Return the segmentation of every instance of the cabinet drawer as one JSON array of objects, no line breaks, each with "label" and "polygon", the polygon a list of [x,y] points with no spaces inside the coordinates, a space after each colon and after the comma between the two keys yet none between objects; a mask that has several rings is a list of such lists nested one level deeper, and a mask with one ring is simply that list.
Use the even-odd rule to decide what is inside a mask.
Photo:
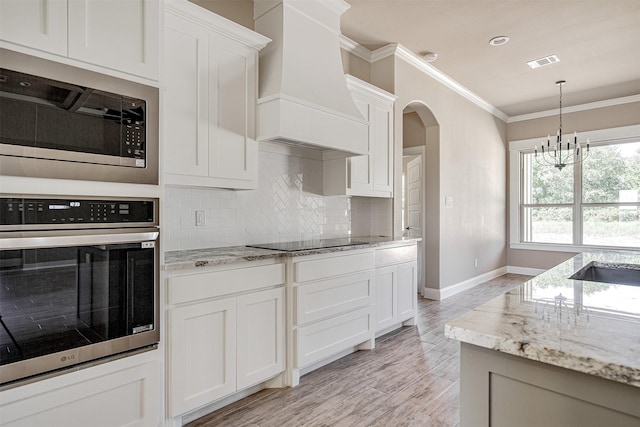
[{"label": "cabinet drawer", "polygon": [[346,254],[343,252],[336,256],[324,258],[301,261],[295,263],[294,282],[303,282],[317,280],[342,275],[354,273],[374,268],[374,258],[373,251],[350,254]]},{"label": "cabinet drawer", "polygon": [[305,326],[297,329],[294,334],[295,346],[298,350],[295,366],[299,368],[321,360],[371,339],[373,335],[373,319],[371,306]]},{"label": "cabinet drawer", "polygon": [[414,245],[380,249],[375,251],[375,265],[380,266],[396,264],[406,262],[415,261],[417,258],[417,245],[413,244]]},{"label": "cabinet drawer", "polygon": [[373,305],[373,273],[369,271],[347,276],[325,280],[297,286],[294,291],[296,306],[296,324],[303,324],[358,308]]},{"label": "cabinet drawer", "polygon": [[254,290],[284,284],[285,276],[283,263],[263,266],[258,266],[217,271],[173,277],[168,279],[168,302],[172,304],[178,304],[186,302]]}]

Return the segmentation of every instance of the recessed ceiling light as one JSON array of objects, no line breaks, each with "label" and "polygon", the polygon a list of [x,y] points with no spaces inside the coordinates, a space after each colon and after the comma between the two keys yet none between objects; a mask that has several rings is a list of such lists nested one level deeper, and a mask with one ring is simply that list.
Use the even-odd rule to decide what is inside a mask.
[{"label": "recessed ceiling light", "polygon": [[489,41],[489,45],[494,46],[500,46],[506,44],[510,39],[509,37],[505,36],[497,36],[493,38]]},{"label": "recessed ceiling light", "polygon": [[437,53],[431,52],[423,52],[422,55],[423,59],[428,62],[433,62],[437,59],[438,55]]},{"label": "recessed ceiling light", "polygon": [[545,57],[536,59],[531,61],[528,61],[527,64],[528,65],[533,69],[534,69],[549,65],[556,63],[560,61],[558,57],[554,54],[555,55],[550,55]]}]

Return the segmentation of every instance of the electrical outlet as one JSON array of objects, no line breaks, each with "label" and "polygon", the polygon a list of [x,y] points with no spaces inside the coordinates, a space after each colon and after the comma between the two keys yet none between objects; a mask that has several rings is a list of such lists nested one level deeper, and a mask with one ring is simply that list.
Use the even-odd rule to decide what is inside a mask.
[{"label": "electrical outlet", "polygon": [[196,226],[201,227],[205,226],[206,224],[206,211],[204,210],[196,210]]},{"label": "electrical outlet", "polygon": [[478,265],[478,260],[476,257],[474,260],[474,267],[476,267],[477,269]]}]

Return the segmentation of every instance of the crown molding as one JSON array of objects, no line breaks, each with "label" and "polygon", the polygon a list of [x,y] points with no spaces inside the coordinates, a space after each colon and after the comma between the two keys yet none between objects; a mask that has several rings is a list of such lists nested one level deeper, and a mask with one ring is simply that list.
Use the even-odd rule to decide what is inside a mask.
[{"label": "crown molding", "polygon": [[493,115],[505,122],[510,118],[501,111],[469,90],[447,75],[426,62],[419,56],[400,44],[396,43],[390,44],[376,50],[370,51],[342,34],[340,40],[341,48],[370,63],[376,62],[390,56],[395,56],[409,63],[442,84]]},{"label": "crown molding", "polygon": [[370,63],[372,62],[371,55],[371,51],[368,49],[340,33],[340,48]]},{"label": "crown molding", "polygon": [[[570,113],[583,111],[632,103],[636,102],[640,102],[640,95],[629,96],[594,102],[567,107],[563,107],[563,113]],[[538,112],[514,116],[509,117],[507,123],[531,120],[552,116],[557,116],[559,113],[559,108],[548,110]]]},{"label": "crown molding", "polygon": [[[346,36],[341,35],[340,44],[342,49],[370,63],[375,62],[390,56],[395,56],[409,63],[452,90],[506,123],[510,123],[552,116],[559,114],[559,110],[555,109],[521,115],[509,116],[462,85],[424,60],[418,55],[409,50],[401,44],[393,43],[373,51],[369,50]],[[636,102],[640,102],[640,95],[628,96],[567,107],[563,107],[563,112],[569,113],[619,105]]]}]

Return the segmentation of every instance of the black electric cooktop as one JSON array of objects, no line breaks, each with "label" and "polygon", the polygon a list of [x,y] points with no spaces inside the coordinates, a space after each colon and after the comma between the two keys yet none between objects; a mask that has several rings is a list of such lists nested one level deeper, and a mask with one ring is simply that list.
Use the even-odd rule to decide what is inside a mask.
[{"label": "black electric cooktop", "polygon": [[271,243],[247,245],[247,247],[267,249],[290,252],[336,247],[345,246],[349,246],[368,243],[360,239],[353,239],[348,237],[346,238],[339,238],[317,239],[297,241]]}]

